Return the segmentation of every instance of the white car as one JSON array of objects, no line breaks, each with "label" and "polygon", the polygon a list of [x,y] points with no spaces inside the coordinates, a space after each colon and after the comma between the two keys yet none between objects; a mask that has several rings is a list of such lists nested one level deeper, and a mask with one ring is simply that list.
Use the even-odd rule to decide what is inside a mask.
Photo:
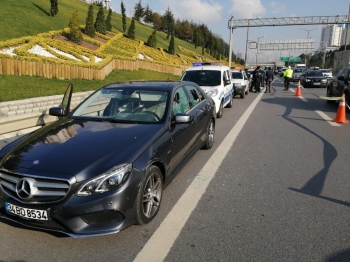
[{"label": "white car", "polygon": [[326,78],[330,78],[334,75],[332,75],[332,71],[329,69],[320,69],[320,70],[324,76],[328,77]]},{"label": "white car", "polygon": [[245,72],[240,70],[231,70],[231,75],[234,88],[234,92],[233,96],[240,95],[240,99],[246,97],[244,96],[249,94],[249,86],[250,82]]},{"label": "white car", "polygon": [[234,91],[229,67],[221,65],[208,63],[193,63],[193,66],[187,69],[183,74],[179,80],[186,81],[192,81],[198,85],[214,100],[216,108],[216,114],[217,118],[222,117],[223,113],[223,108],[226,107],[231,108],[233,103],[233,95],[232,97]]}]

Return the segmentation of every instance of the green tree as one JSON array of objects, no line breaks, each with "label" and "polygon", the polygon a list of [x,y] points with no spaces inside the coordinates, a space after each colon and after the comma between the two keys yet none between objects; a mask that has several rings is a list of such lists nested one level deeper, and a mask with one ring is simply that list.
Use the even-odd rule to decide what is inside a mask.
[{"label": "green tree", "polygon": [[89,4],[88,14],[86,19],[85,30],[84,28],[84,33],[93,38],[94,36],[95,38],[95,33],[96,33],[94,25],[93,7],[92,3],[90,6]]},{"label": "green tree", "polygon": [[51,15],[52,16],[53,16],[57,15],[58,11],[58,0],[50,0],[51,6],[51,11],[50,9]]},{"label": "green tree", "polygon": [[162,19],[162,25],[163,29],[167,34],[166,40],[167,39],[169,39],[171,32],[172,34],[172,29],[174,26],[173,27],[174,16],[169,7],[168,7]]},{"label": "green tree", "polygon": [[124,4],[122,0],[121,5],[121,9],[122,19],[122,23],[123,33],[127,32],[126,31],[126,9]]},{"label": "green tree", "polygon": [[144,8],[143,18],[145,23],[149,24],[153,23],[153,13],[151,9],[150,9],[148,4],[147,3],[145,10]]},{"label": "green tree", "polygon": [[142,18],[144,13],[144,8],[142,7],[141,0],[139,0],[139,2],[135,4],[134,9],[134,18],[139,22],[140,22],[140,18]]},{"label": "green tree", "polygon": [[78,17],[78,13],[79,12],[75,11],[72,16],[68,25],[70,31],[67,37],[71,41],[80,44],[82,41],[82,35],[81,31],[79,27],[78,21],[79,21]]},{"label": "green tree", "polygon": [[171,37],[169,46],[168,51],[168,53],[174,55],[175,53],[175,27],[174,22],[172,26],[173,29],[171,33]]},{"label": "green tree", "polygon": [[156,48],[157,46],[157,40],[156,31],[155,29],[148,39],[146,43],[146,45],[151,47]]},{"label": "green tree", "polygon": [[101,5],[97,14],[96,20],[94,25],[96,32],[98,32],[105,35],[106,33],[106,24],[104,16],[104,9]]},{"label": "green tree", "polygon": [[135,40],[135,20],[133,17],[132,20],[128,30],[127,36],[130,40],[131,39]]},{"label": "green tree", "polygon": [[112,9],[109,9],[108,15],[106,21],[106,30],[111,31],[112,31],[111,17],[112,15]]}]

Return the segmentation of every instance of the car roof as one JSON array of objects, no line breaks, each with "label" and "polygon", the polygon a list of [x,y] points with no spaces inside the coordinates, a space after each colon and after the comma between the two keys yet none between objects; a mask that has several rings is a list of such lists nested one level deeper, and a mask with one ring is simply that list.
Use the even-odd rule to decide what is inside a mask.
[{"label": "car roof", "polygon": [[188,71],[204,70],[215,71],[213,70],[217,71],[220,71],[229,70],[231,69],[227,66],[217,65],[200,65],[202,66],[191,67],[185,70]]},{"label": "car roof", "polygon": [[[176,86],[183,85],[186,81],[133,81],[129,82],[121,82],[111,83],[101,88],[136,88],[146,90],[151,90],[166,91],[173,90],[171,89],[178,87]],[[193,84],[197,85],[195,83],[191,82],[192,86]]]}]

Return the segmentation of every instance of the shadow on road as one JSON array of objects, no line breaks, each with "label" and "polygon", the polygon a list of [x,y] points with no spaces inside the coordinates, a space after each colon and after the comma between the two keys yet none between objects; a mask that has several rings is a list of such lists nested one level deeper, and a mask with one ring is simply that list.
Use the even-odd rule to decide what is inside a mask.
[{"label": "shadow on road", "polygon": [[[293,109],[306,110],[314,111],[314,107],[307,106],[312,103],[317,103],[320,101],[311,101],[314,100],[320,100],[318,99],[308,99],[308,104],[295,97],[288,97],[290,93],[286,93],[287,97],[276,97],[264,99],[260,101],[267,103],[283,106],[285,107],[285,111],[282,116],[285,120],[295,125],[308,132],[322,141],[323,145],[323,158],[324,168],[322,169],[316,174],[300,189],[293,188],[289,188],[290,190],[329,201],[346,206],[350,207],[350,203],[348,202],[323,196],[321,195],[329,169],[335,159],[337,158],[338,154],[336,148],[325,139],[318,134],[301,124],[294,120],[295,117],[290,116]],[[336,105],[326,104],[322,106],[322,111],[327,111],[324,109],[328,109],[328,111],[333,113],[337,110],[332,108]],[[314,120],[321,120],[318,118],[307,118]]]}]

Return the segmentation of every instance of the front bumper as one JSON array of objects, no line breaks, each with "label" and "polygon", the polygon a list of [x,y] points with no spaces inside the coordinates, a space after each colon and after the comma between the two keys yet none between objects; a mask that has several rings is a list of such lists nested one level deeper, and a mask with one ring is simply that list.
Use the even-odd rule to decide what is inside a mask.
[{"label": "front bumper", "polygon": [[326,86],[326,82],[322,83],[323,82],[305,82],[303,86],[304,87],[318,87],[325,88]]},{"label": "front bumper", "polygon": [[[144,172],[135,170],[127,182],[119,189],[104,193],[83,197],[74,195],[76,191],[79,187],[81,183],[72,185],[70,191],[62,201],[56,203],[38,204],[32,204],[21,202],[17,200],[5,193],[2,187],[0,189],[0,217],[31,228],[49,231],[60,232],[76,238],[105,235],[116,233],[134,224],[135,224],[134,211],[134,205],[137,195],[139,182]],[[46,210],[50,213],[48,221],[41,221],[25,219],[5,211],[5,202],[21,207],[40,210]]]},{"label": "front bumper", "polygon": [[235,86],[234,93],[234,95],[237,95],[242,93],[245,92],[245,86],[243,85],[241,86]]}]

